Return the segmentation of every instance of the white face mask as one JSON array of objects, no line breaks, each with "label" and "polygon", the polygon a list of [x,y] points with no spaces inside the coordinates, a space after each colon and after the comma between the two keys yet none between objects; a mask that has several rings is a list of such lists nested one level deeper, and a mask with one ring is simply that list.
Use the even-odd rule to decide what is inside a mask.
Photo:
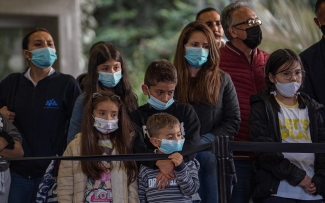
[{"label": "white face mask", "polygon": [[300,87],[301,85],[301,84],[296,82],[284,83],[280,83],[278,82],[274,85],[276,85],[276,88],[279,93],[283,96],[288,97],[293,97],[296,93]]},{"label": "white face mask", "polygon": [[100,132],[104,134],[108,134],[108,133],[116,131],[118,128],[118,119],[116,120],[108,120],[96,117],[94,117],[95,121],[94,122],[94,127]]}]

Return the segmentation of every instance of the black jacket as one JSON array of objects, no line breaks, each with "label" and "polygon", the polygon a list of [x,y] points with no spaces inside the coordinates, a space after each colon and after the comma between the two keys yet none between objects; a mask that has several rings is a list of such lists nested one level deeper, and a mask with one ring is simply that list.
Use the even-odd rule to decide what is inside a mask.
[{"label": "black jacket", "polygon": [[[200,121],[201,126],[200,133],[201,136],[205,134],[210,133],[217,137],[218,136],[229,136],[229,140],[233,140],[238,133],[240,125],[240,110],[237,96],[235,88],[233,83],[229,75],[221,70],[221,84],[219,92],[219,99],[216,105],[212,105],[198,104],[191,103],[194,109],[197,114]],[[232,176],[232,183],[236,183],[237,179],[235,173],[235,168],[233,159],[232,152],[230,153],[229,162],[230,172]]]},{"label": "black jacket", "polygon": [[[319,103],[325,105],[325,96],[324,92],[325,82],[324,78],[325,72],[325,39],[323,36],[322,39],[301,53],[300,55],[306,74],[304,85],[304,92]],[[325,119],[325,108],[319,109],[324,121]]]},{"label": "black jacket", "polygon": [[[62,155],[67,145],[66,139],[69,122],[72,112],[75,100],[81,92],[78,84],[72,76],[55,71],[54,73],[39,81],[35,87],[31,81],[24,76],[24,73],[21,73],[14,103],[14,107],[16,116],[13,123],[21,134],[23,141],[22,145],[25,157],[42,157],[47,156]],[[45,161],[37,160],[35,161],[17,161],[11,162],[10,169],[22,176],[26,178],[34,178],[41,177],[51,161]],[[7,105],[7,98],[13,75],[11,74],[1,81],[0,86],[0,108]]]},{"label": "black jacket", "polygon": [[197,114],[201,124],[200,135],[211,133],[216,136],[228,136],[232,140],[238,134],[240,122],[240,113],[238,101],[236,91],[233,83],[230,77],[227,73],[221,71],[221,80],[222,84],[219,91],[219,100],[216,105],[210,106],[211,105],[197,104],[191,103],[194,109]]},{"label": "black jacket", "polygon": [[[256,198],[263,198],[277,193],[278,187],[281,180],[287,180],[291,185],[296,186],[304,179],[306,172],[293,164],[280,153],[274,153],[258,153],[257,156],[256,166],[257,170],[257,185],[254,191],[253,196]],[[251,109],[249,123],[249,130],[252,141],[259,142],[282,142],[281,133],[280,133],[278,113],[276,109],[271,105],[270,100],[271,96],[265,92],[260,94],[251,96]],[[318,111],[323,106],[311,99],[306,94],[300,93],[306,101],[308,110],[310,124],[309,124],[311,139],[313,143],[325,143],[325,131],[322,118]],[[314,166],[315,174],[312,180],[315,184],[317,189],[316,193],[325,196],[325,154],[315,154],[315,161]]]},{"label": "black jacket", "polygon": [[[148,104],[141,106],[136,110],[132,112],[130,116],[132,121],[133,121],[136,132],[136,135],[134,143],[134,149],[135,153],[154,153],[155,148],[151,143],[148,135],[146,129],[146,125],[148,118],[152,115],[157,113],[164,112],[170,114],[174,116],[178,119],[181,124],[182,134],[184,135],[185,139],[183,150],[192,149],[199,145],[200,141],[200,136],[199,132],[200,128],[200,124],[197,116],[194,110],[190,105],[186,104],[181,104],[175,101],[172,105],[165,110],[161,111],[155,109]],[[139,162],[150,168],[155,168],[155,161],[149,161],[147,162]],[[186,162],[194,159],[196,154],[192,154],[184,157],[184,161]]]}]

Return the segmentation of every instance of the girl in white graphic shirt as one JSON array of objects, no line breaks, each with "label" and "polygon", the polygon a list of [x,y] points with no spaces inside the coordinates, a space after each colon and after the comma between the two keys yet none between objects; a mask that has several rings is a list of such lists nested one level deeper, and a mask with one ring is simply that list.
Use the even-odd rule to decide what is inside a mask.
[{"label": "girl in white graphic shirt", "polygon": [[[305,75],[299,56],[289,49],[280,49],[271,54],[265,68],[265,78],[267,86],[267,90],[257,95],[251,97],[251,108],[249,124],[250,135],[253,141],[260,142],[305,143],[318,143],[325,142],[325,133],[323,121],[318,110],[322,106],[300,91]],[[307,202],[322,203],[322,198],[325,194],[325,154],[303,153],[282,153],[278,152],[268,153],[257,153],[257,184],[253,196],[265,203],[275,203],[279,202],[284,203]]]}]

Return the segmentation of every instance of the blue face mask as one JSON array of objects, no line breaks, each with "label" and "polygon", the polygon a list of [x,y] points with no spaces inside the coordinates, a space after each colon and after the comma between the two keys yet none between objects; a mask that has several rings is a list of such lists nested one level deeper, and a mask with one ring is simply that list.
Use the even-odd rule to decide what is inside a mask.
[{"label": "blue face mask", "polygon": [[118,84],[122,77],[122,73],[121,70],[119,71],[114,73],[100,72],[99,73],[98,81],[99,81],[106,87],[110,88],[114,87]]},{"label": "blue face mask", "polygon": [[161,141],[161,143],[160,147],[157,148],[162,152],[166,154],[170,154],[177,151],[181,151],[183,147],[185,139],[184,138],[180,140],[174,140],[160,139],[156,139]]},{"label": "blue face mask", "polygon": [[185,57],[190,66],[194,68],[199,68],[206,62],[209,55],[209,50],[207,49],[195,47],[184,47],[186,48],[186,52]]},{"label": "blue face mask", "polygon": [[30,51],[28,51],[32,53],[32,57],[31,60],[34,65],[40,68],[46,68],[51,67],[57,58],[56,51],[57,50],[48,47],[44,47],[44,48],[37,49]]},{"label": "blue face mask", "polygon": [[149,94],[150,98],[149,96],[148,102],[154,109],[159,110],[164,110],[166,109],[174,103],[174,99],[172,98],[166,103],[165,103],[161,101]]}]

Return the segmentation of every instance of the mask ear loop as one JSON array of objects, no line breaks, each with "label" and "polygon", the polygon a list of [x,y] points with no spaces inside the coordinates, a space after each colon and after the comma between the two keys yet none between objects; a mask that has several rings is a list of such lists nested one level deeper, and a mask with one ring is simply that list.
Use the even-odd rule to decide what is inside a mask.
[{"label": "mask ear loop", "polygon": [[146,85],[149,97],[150,99],[151,95],[149,89],[150,88]]},{"label": "mask ear loop", "polygon": [[[154,153],[156,153],[156,155],[160,147],[157,147],[157,149],[154,149]],[[155,138],[154,139],[162,141],[161,139]]]}]

